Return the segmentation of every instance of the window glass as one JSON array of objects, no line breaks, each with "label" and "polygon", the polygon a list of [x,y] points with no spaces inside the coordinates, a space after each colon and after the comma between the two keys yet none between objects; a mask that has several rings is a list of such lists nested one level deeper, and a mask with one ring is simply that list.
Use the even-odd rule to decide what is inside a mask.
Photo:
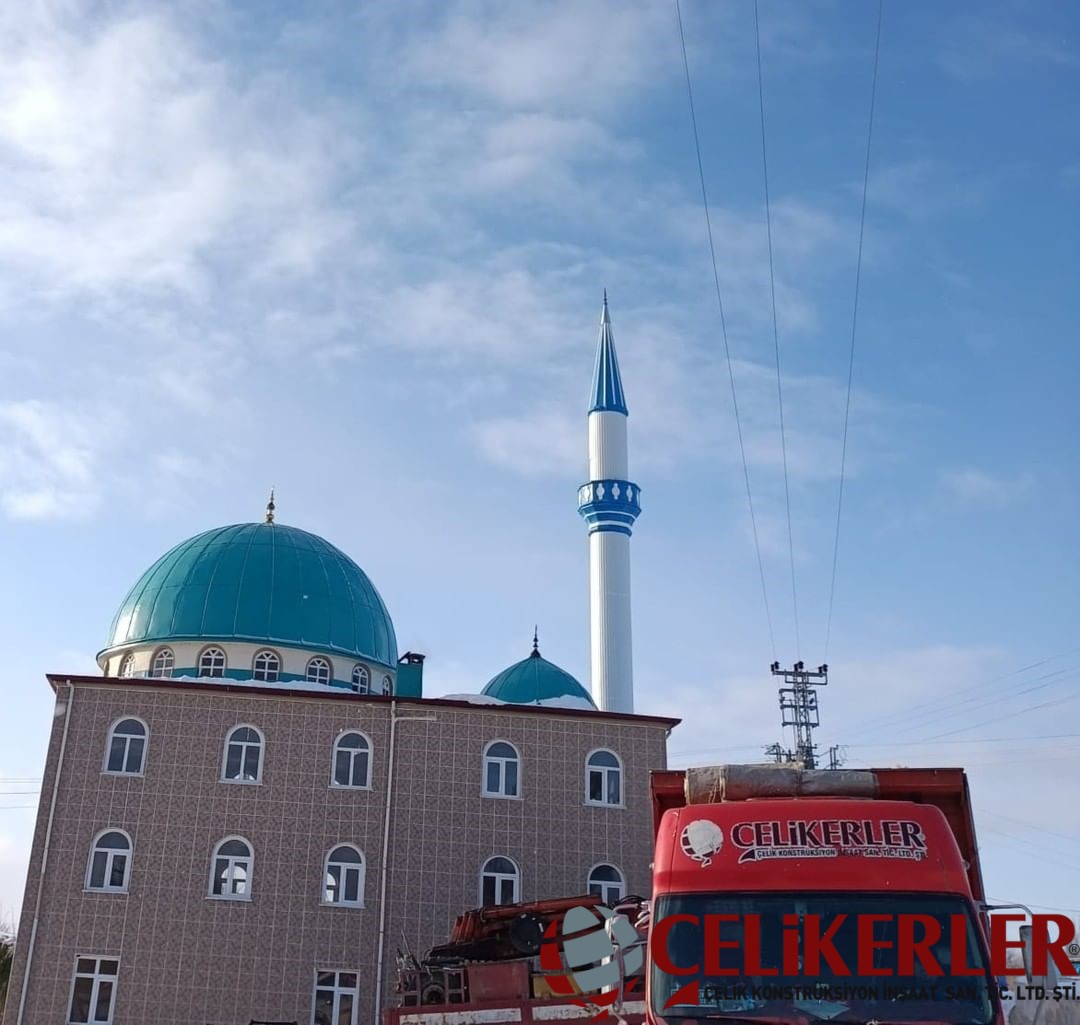
[{"label": "window glass", "polygon": [[143,771],[143,761],[146,731],[142,723],[134,719],[126,719],[117,723],[111,731],[106,766],[107,772],[139,774]]},{"label": "window glass", "polygon": [[350,732],[342,735],[336,742],[334,754],[333,784],[337,786],[352,787],[369,787],[370,751],[370,744],[363,735],[355,732]]},{"label": "window glass", "polygon": [[160,678],[169,677],[171,676],[174,664],[174,654],[172,649],[166,647],[158,650],[155,654],[152,662],[151,671],[151,676]]},{"label": "window glass", "polygon": [[489,744],[485,750],[484,759],[483,792],[485,796],[502,797],[517,797],[519,793],[519,773],[520,766],[518,753],[512,745],[503,741],[496,741]]}]

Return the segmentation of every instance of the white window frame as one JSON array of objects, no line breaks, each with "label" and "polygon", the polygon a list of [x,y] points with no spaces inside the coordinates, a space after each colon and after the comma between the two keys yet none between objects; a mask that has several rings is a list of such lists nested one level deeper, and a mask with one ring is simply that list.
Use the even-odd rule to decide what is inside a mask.
[{"label": "white window frame", "polygon": [[118,676],[125,679],[134,677],[134,672],[135,656],[133,652],[128,652],[122,657],[118,671]]},{"label": "white window frame", "polygon": [[[585,760],[585,804],[594,807],[621,808],[625,807],[625,775],[623,762],[620,756],[614,751],[608,748],[597,748],[589,752]],[[590,777],[593,772],[602,773],[602,792],[604,797],[598,801],[591,798],[591,781]],[[613,755],[618,766],[594,766],[590,764],[592,758],[596,755],[601,753]],[[606,799],[610,789],[608,775],[613,773],[617,774],[618,781],[619,799],[616,803]]]},{"label": "white window frame", "polygon": [[[357,1025],[358,1020],[360,997],[360,972],[352,969],[328,969],[316,969],[313,991],[312,1018],[312,1025],[320,1025],[315,1017],[318,1008],[317,999],[319,990],[333,992],[333,1004],[331,1014],[331,1025],[339,1025],[340,1019],[340,995],[345,994],[352,995],[352,1012],[348,1025]],[[353,975],[356,979],[356,987],[348,988],[340,985],[339,981],[341,976],[346,974]],[[319,980],[320,976],[331,974],[335,977],[332,986],[320,985]]]},{"label": "white window frame", "polygon": [[[252,898],[255,854],[253,845],[249,839],[240,835],[231,835],[223,838],[215,844],[211,854],[208,899],[228,901],[250,902]],[[231,872],[242,861],[246,862],[246,874],[245,878],[246,890],[244,894],[226,893],[214,893],[214,887],[217,876],[217,861],[223,857],[228,863],[226,871]],[[224,844],[238,840],[247,846],[248,854],[246,858],[230,855],[223,855],[219,853]]]},{"label": "white window frame", "polygon": [[[109,775],[142,777],[145,773],[149,741],[149,731],[148,724],[138,716],[126,715],[119,718],[113,722],[107,734],[107,741],[103,761],[102,772]],[[129,771],[125,768],[117,769],[110,769],[109,765],[113,743],[118,725],[129,721],[135,722],[142,726],[143,734],[141,738],[131,734],[119,734],[125,738],[123,765],[127,765],[132,740],[142,739],[143,745],[138,771]]]},{"label": "white window frame", "polygon": [[[95,834],[92,840],[84,880],[84,891],[96,893],[127,893],[129,888],[133,857],[133,844],[131,836],[127,831],[117,827],[106,827]],[[91,885],[94,863],[99,850],[98,845],[101,839],[109,833],[115,833],[123,837],[127,844],[127,848],[101,848],[101,853],[105,854],[104,884],[100,886]],[[118,886],[110,885],[108,881],[111,876],[114,859],[118,857],[124,858],[122,883]]]},{"label": "white window frame", "polygon": [[388,696],[393,696],[393,682],[390,674],[385,674],[382,679],[382,687],[381,694]]},{"label": "white window frame", "polygon": [[[228,784],[256,785],[261,784],[262,779],[266,745],[264,733],[257,727],[249,723],[239,723],[230,728],[225,739],[221,768],[220,781]],[[258,752],[257,765],[257,771],[255,779],[246,779],[242,776],[235,778],[231,778],[226,775],[230,748],[233,743],[232,737],[239,729],[252,729],[258,736],[257,742],[239,740],[234,742],[243,748],[240,761],[241,773],[244,766],[246,754],[249,748],[257,748]]]},{"label": "white window frame", "polygon": [[[333,666],[329,659],[321,656],[317,656],[308,660],[305,672],[305,681],[325,685],[331,685],[333,678]],[[320,663],[326,666],[326,678],[325,680],[312,677],[312,668],[316,663]]]},{"label": "white window frame", "polygon": [[[335,789],[354,789],[369,790],[373,788],[371,782],[372,776],[373,747],[370,737],[362,731],[355,729],[347,729],[340,732],[335,739],[332,751],[332,756],[330,786]],[[342,783],[337,781],[337,762],[339,750],[342,740],[351,734],[360,737],[366,745],[367,764],[362,783]],[[361,749],[344,748],[352,755],[350,770],[355,766],[356,756],[361,753]],[[350,771],[350,779],[354,773]]]},{"label": "white window frame", "polygon": [[[482,796],[489,798],[513,800],[521,800],[522,790],[522,760],[520,752],[516,745],[509,741],[501,738],[497,738],[485,744],[482,761]],[[516,792],[512,794],[506,792],[507,766],[512,760],[516,766]],[[494,790],[489,789],[488,781],[490,764],[498,765],[499,780],[498,789]],[[490,754],[491,748],[498,744],[505,744],[514,751],[513,759],[503,756]]]},{"label": "white window frame", "polygon": [[371,673],[367,666],[357,662],[353,667],[351,677],[351,685],[354,692],[362,694],[369,694],[371,691]]},{"label": "white window frame", "polygon": [[[68,1009],[65,1020],[70,1025],[111,1025],[115,1006],[120,960],[118,956],[78,954],[75,959],[72,981],[69,994]],[[88,1017],[81,1023],[74,1016],[74,1002],[77,985],[80,978],[92,979],[90,999],[88,1003]],[[97,1019],[89,1016],[95,1014],[101,983],[105,981],[111,981],[112,985],[107,1018]],[[83,960],[94,961],[94,969],[92,973],[79,972],[79,963]],[[101,969],[102,962],[115,962],[117,970],[115,974],[104,973]]]},{"label": "white window frame", "polygon": [[[264,648],[255,652],[252,659],[252,679],[261,682],[278,682],[280,677],[282,662],[281,656],[272,649]],[[260,660],[264,662],[269,659],[274,660],[272,669],[265,665],[259,666]]]},{"label": "white window frame", "polygon": [[[353,843],[341,843],[335,845],[328,853],[324,862],[323,882],[321,903],[326,906],[337,907],[362,908],[365,906],[366,860],[363,852]],[[330,870],[332,865],[338,866],[341,871],[340,882],[337,889],[341,899],[328,899]],[[347,873],[354,873],[358,874],[357,889],[357,899],[352,901],[345,898]],[[333,860],[333,855],[341,849],[348,849],[356,853],[360,859],[359,863]]]},{"label": "white window frame", "polygon": [[[586,893],[598,896],[605,905],[611,907],[626,896],[626,879],[624,874],[618,866],[608,862],[603,862],[595,865],[591,868],[587,876]],[[617,881],[594,879],[594,875],[601,869],[611,869],[618,877]],[[613,887],[618,887],[618,894],[612,898],[608,891]],[[598,894],[593,894],[594,885],[602,891]]]},{"label": "white window frame", "polygon": [[[495,854],[485,860],[481,868],[479,894],[480,906],[487,906],[484,895],[485,883],[488,878],[494,879],[495,885],[496,906],[505,906],[505,904],[515,904],[521,902],[521,872],[519,864],[507,855]],[[497,859],[502,859],[510,862],[514,869],[513,873],[498,872],[493,870],[489,871],[488,866]],[[512,900],[504,902],[498,900],[502,886],[505,881],[511,881],[513,888]]]},{"label": "white window frame", "polygon": [[[197,663],[197,672],[199,677],[223,678],[228,669],[228,657],[227,653],[223,647],[219,645],[208,645],[199,652]],[[220,667],[220,672],[214,672],[208,673],[204,672],[203,663],[205,657],[212,652],[220,652],[222,657],[222,663]]]},{"label": "white window frame", "polygon": [[[171,678],[175,666],[175,653],[171,647],[167,646],[162,646],[155,650],[151,659],[149,676],[152,678]],[[163,660],[167,657],[167,664],[163,669],[159,669],[159,660]]]}]

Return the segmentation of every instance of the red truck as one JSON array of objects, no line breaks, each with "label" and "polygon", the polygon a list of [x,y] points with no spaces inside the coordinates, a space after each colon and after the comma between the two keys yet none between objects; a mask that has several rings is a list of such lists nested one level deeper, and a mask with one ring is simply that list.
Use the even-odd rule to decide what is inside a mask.
[{"label": "red truck", "polygon": [[805,770],[768,766],[723,766],[653,774],[652,787],[656,836],[646,1001],[649,1020],[677,1025],[686,1020],[719,1019],[792,1023],[954,1023],[958,1025],[1002,1025],[1004,1017],[997,981],[990,972],[983,888],[967,781],[962,769]]},{"label": "red truck", "polygon": [[[803,770],[791,767],[731,765],[653,773],[651,781],[655,835],[652,896],[647,919],[636,920],[647,950],[642,979],[612,1007],[627,1025],[697,1025],[703,1021],[729,1020],[739,1025],[853,1025],[1005,1025],[1000,994],[989,967],[983,888],[967,781],[962,769]],[[417,988],[445,968],[455,944],[441,949],[435,962],[411,966],[405,976],[406,1006],[388,1010],[385,1025],[436,1025],[588,1019],[613,1006],[599,994],[595,1006],[560,992],[537,963],[538,927],[583,897],[514,908],[480,909],[459,919],[459,940],[474,941],[488,913],[491,933],[522,916],[515,946],[505,926],[500,955],[484,962],[475,946],[454,970],[454,997],[425,1007]],[[907,941],[922,941],[924,953],[907,965],[899,958],[905,927],[917,930]],[[949,960],[959,953],[969,974],[955,977]],[[530,927],[525,920],[542,906],[547,917]],[[944,967],[943,976],[927,972],[926,960]]]}]

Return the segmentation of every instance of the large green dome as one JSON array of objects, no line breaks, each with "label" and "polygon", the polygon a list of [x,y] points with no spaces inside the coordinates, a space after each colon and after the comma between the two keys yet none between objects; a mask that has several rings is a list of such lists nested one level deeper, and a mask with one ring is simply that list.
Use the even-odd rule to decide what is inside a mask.
[{"label": "large green dome", "polygon": [[397,661],[397,644],[392,621],[378,592],[362,569],[338,548],[312,533],[276,523],[247,523],[207,531],[179,544],[155,562],[134,585],[113,619],[107,647],[150,642],[186,640],[246,641],[283,644],[313,650],[359,656],[393,667]]},{"label": "large green dome", "polygon": [[587,690],[570,674],[542,657],[535,645],[532,654],[525,659],[508,667],[498,674],[484,687],[482,694],[506,702],[518,704],[556,704],[568,698],[574,704],[583,704],[595,709],[595,704]]}]

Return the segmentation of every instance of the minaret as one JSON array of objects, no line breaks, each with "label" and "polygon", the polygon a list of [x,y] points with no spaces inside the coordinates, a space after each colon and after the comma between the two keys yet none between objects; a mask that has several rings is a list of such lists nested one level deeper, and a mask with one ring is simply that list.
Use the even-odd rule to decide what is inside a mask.
[{"label": "minaret", "polygon": [[630,541],[633,525],[640,512],[638,485],[628,480],[627,432],[627,410],[614,344],[605,289],[588,424],[589,482],[578,489],[579,512],[588,526],[590,597],[591,675],[592,696],[599,710],[633,713],[630,569]]}]

